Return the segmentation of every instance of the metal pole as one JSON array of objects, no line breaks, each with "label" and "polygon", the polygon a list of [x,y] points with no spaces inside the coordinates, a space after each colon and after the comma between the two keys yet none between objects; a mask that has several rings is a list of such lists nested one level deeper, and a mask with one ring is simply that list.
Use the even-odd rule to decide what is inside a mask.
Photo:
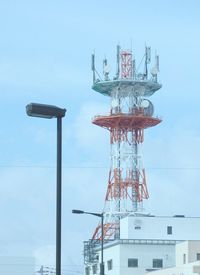
[{"label": "metal pole", "polygon": [[59,117],[57,119],[57,184],[56,203],[56,275],[61,275],[61,216],[62,196],[61,198],[62,190],[61,181],[62,169],[61,165],[62,157],[62,119],[63,118]]},{"label": "metal pole", "polygon": [[103,253],[104,237],[104,216],[102,212],[101,217],[101,258],[100,271],[100,275],[104,275],[104,260]]}]

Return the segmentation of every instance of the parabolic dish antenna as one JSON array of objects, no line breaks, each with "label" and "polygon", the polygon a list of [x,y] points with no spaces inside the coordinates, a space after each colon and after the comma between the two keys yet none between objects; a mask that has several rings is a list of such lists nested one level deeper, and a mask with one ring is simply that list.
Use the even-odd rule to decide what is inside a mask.
[{"label": "parabolic dish antenna", "polygon": [[143,99],[141,105],[141,106],[144,110],[144,115],[149,116],[153,116],[154,110],[154,109],[153,105],[151,101],[147,99]]}]

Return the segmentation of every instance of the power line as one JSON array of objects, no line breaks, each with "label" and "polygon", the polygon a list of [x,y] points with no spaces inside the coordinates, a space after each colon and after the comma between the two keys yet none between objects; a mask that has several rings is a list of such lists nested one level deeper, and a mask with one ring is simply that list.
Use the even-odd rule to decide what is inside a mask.
[{"label": "power line", "polygon": [[[56,166],[46,165],[0,165],[0,168],[32,168],[41,169],[39,168],[46,169],[55,169]],[[147,170],[200,170],[200,167],[146,167]],[[64,164],[63,168],[66,169],[109,169],[109,167],[107,166],[65,166]]]},{"label": "power line", "polygon": [[[42,265],[38,271],[36,271],[36,274],[40,273],[38,274],[42,275],[51,275],[56,274],[56,269],[53,267],[46,266]],[[62,273],[70,272],[70,274],[74,273],[75,274],[83,274],[83,272],[79,270],[75,270],[61,269]]]}]

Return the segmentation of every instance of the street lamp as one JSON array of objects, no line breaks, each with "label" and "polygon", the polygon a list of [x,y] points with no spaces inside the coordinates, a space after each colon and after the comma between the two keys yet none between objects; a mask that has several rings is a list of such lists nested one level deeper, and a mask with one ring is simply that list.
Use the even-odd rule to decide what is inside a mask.
[{"label": "street lamp", "polygon": [[101,256],[100,271],[100,275],[104,275],[105,274],[104,271],[104,260],[103,253],[104,237],[104,217],[103,213],[98,213],[88,212],[80,210],[72,210],[72,213],[75,214],[87,214],[97,216],[101,218]]},{"label": "street lamp", "polygon": [[61,275],[61,213],[62,201],[61,202],[62,195],[61,197],[62,191],[62,137],[62,117],[64,117],[67,109],[63,109],[55,106],[43,104],[33,103],[26,105],[26,112],[28,116],[44,118],[50,119],[53,118],[57,118],[57,175],[56,208],[56,275]]}]

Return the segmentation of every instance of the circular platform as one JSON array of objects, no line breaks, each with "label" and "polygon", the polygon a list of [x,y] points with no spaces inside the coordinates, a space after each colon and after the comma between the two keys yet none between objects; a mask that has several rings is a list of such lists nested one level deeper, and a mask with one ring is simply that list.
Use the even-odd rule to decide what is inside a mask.
[{"label": "circular platform", "polygon": [[123,79],[117,79],[119,80],[105,81],[100,81],[95,83],[92,87],[92,89],[104,95],[110,96],[112,91],[117,89],[121,89],[124,93],[132,91],[136,94],[140,94],[142,96],[150,96],[153,94],[162,87],[162,85],[156,82],[155,82],[148,80],[143,80]]},{"label": "circular platform", "polygon": [[113,114],[115,115],[103,116],[97,116],[93,119],[92,123],[94,124],[110,130],[115,128],[124,129],[127,131],[137,130],[140,129],[144,129],[155,126],[161,122],[162,120],[158,118],[143,115],[123,114]]}]

